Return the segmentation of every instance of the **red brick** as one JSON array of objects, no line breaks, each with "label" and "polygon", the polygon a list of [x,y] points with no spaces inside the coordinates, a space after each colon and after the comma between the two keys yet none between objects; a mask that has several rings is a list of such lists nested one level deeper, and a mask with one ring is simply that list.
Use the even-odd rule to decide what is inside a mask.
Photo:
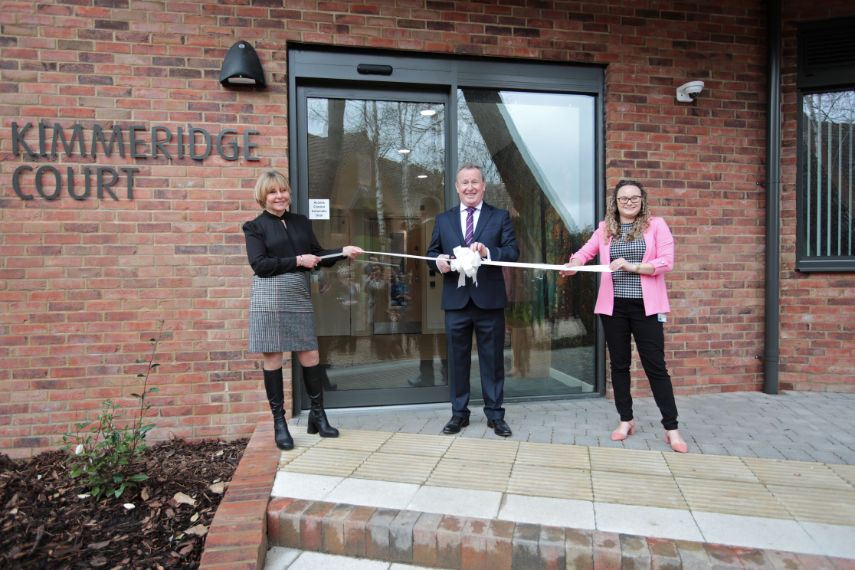
[{"label": "red brick", "polygon": [[538,547],[538,554],[544,569],[561,569],[565,568],[566,549],[565,544],[565,532],[563,528],[548,526],[541,526]]},{"label": "red brick", "polygon": [[825,556],[799,553],[798,556],[801,568],[809,568],[812,570],[836,570],[836,565],[831,559]]},{"label": "red brick", "polygon": [[412,563],[417,566],[435,566],[437,559],[437,530],[442,520],[443,515],[435,513],[421,513],[420,517],[413,526],[413,556]]},{"label": "red brick", "polygon": [[[829,560],[833,563],[835,568],[839,570],[855,570],[855,559],[849,559],[834,557],[829,557]],[[764,555],[766,555],[766,551],[764,551]]]},{"label": "red brick", "polygon": [[512,548],[512,568],[517,569],[534,568],[543,566],[539,553],[539,543],[541,531],[540,525],[525,523],[517,523],[515,526]]},{"label": "red brick", "polygon": [[618,568],[622,567],[622,561],[620,543],[620,534],[596,530],[592,534],[593,556],[594,567],[596,570]]},{"label": "red brick", "polygon": [[206,562],[204,566],[200,565],[200,568],[204,568],[204,570],[256,570],[263,565],[259,562],[249,561],[241,561],[237,562],[211,563]]},{"label": "red brick", "polygon": [[280,535],[279,512],[285,509],[296,499],[276,497],[271,499],[267,507],[266,516],[266,534],[273,544],[279,545],[277,541]]},{"label": "red brick", "polygon": [[711,560],[724,564],[737,566],[737,565],[741,566],[738,555],[732,547],[718,544],[709,544],[705,543],[704,547]]},{"label": "red brick", "polygon": [[488,568],[487,556],[488,548],[486,537],[489,532],[489,521],[485,519],[467,518],[461,532],[461,539],[460,543],[461,553],[461,568]]},{"label": "red brick", "polygon": [[300,525],[300,547],[302,550],[315,551],[321,551],[323,544],[323,518],[336,506],[332,503],[318,501],[311,504],[303,513]]},{"label": "red brick", "polygon": [[211,536],[207,536],[205,544],[207,549],[209,547],[215,548],[220,547],[233,547],[237,548],[244,547],[250,547],[254,549],[260,542],[262,537],[262,531],[259,527],[251,530],[243,530],[239,531],[233,528],[223,528]]},{"label": "red brick", "polygon": [[565,553],[567,566],[582,570],[594,568],[593,556],[594,558],[593,535],[592,531],[573,529],[565,529]]},{"label": "red brick", "polygon": [[257,564],[257,557],[244,548],[231,548],[227,549],[215,548],[204,550],[200,563],[200,568],[218,567],[237,568],[247,567],[252,568]]},{"label": "red brick", "polygon": [[390,552],[390,527],[393,520],[400,514],[398,510],[381,508],[376,510],[366,524],[366,557],[381,560],[389,560]]},{"label": "red brick", "polygon": [[354,509],[354,505],[341,504],[337,504],[327,513],[322,522],[323,546],[322,550],[328,554],[343,555],[347,554],[344,527],[344,522],[350,515]]},{"label": "red brick", "polygon": [[621,562],[625,567],[633,567],[646,568],[651,567],[651,555],[645,537],[634,535],[620,534]]},{"label": "red brick", "polygon": [[345,545],[345,550],[353,556],[359,557],[363,557],[367,556],[368,548],[368,543],[370,539],[368,532],[368,522],[373,516],[376,510],[374,507],[356,506],[343,522],[344,529]]},{"label": "red brick", "polygon": [[485,538],[487,547],[487,567],[497,570],[508,570],[512,568],[513,558],[513,541],[515,526],[514,522],[501,520],[490,520]]},{"label": "red brick", "polygon": [[464,518],[448,515],[444,515],[437,529],[436,537],[437,545],[437,563],[440,567],[449,568],[456,568],[460,567],[462,558],[461,532],[466,522]]},{"label": "red brick", "polygon": [[674,540],[659,538],[649,537],[646,539],[651,558],[651,563],[654,568],[679,568],[681,565],[680,553]]},{"label": "red brick", "polygon": [[413,559],[414,540],[413,535],[413,529],[421,513],[414,511],[404,510],[399,512],[395,518],[390,522],[389,531],[389,560],[395,562],[400,562],[411,563]]},{"label": "red brick", "polygon": [[272,539],[275,544],[300,549],[302,542],[301,535],[302,519],[305,511],[312,505],[312,501],[302,500],[295,500],[289,505],[279,511],[279,532],[278,536]]}]

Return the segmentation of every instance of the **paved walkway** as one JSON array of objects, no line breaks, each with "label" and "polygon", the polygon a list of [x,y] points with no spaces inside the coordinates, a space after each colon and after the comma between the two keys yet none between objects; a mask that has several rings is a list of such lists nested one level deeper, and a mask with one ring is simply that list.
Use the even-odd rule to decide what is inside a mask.
[{"label": "paved walkway", "polygon": [[[346,518],[363,506],[375,512],[396,513],[394,526],[406,513],[452,517],[465,521],[505,521],[518,529],[576,529],[595,543],[601,537],[617,537],[617,561],[627,547],[634,561],[690,567],[741,567],[742,562],[718,558],[696,545],[720,545],[763,550],[758,561],[768,567],[809,567],[821,563],[839,567],[855,567],[855,420],[851,419],[855,394],[791,392],[772,397],[758,392],[678,396],[682,434],[689,444],[690,454],[675,454],[664,442],[655,405],[649,397],[636,399],[637,434],[622,442],[611,442],[609,435],[617,422],[612,400],[596,399],[507,404],[506,419],[515,433],[510,439],[498,438],[488,428],[481,412],[473,408],[472,424],[457,436],[438,435],[449,416],[448,405],[330,411],[331,422],[342,430],[342,438],[324,440],[305,434],[305,413],[290,423],[297,447],[282,454],[272,494],[301,508],[298,524],[313,507]],[[274,546],[268,553],[266,568],[414,568],[385,561],[341,557]],[[657,554],[646,546],[661,538],[673,547]],[[571,544],[562,533],[561,550],[569,555]],[[512,533],[507,544],[517,550],[517,536]],[[442,560],[432,559],[430,566],[441,566]],[[639,546],[638,536],[652,541]]]}]

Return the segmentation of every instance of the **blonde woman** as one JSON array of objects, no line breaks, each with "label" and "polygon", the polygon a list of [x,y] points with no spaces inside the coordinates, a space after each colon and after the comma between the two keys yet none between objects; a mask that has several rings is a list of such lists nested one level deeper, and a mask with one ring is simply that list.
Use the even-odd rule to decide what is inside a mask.
[{"label": "blonde woman", "polygon": [[[334,250],[322,250],[307,217],[290,212],[291,199],[289,186],[285,177],[277,171],[266,171],[258,178],[254,190],[255,200],[263,210],[259,216],[243,225],[248,259],[255,274],[252,279],[250,309],[249,351],[262,353],[265,389],[274,420],[274,434],[277,447],[286,450],[293,448],[293,441],[285,421],[282,365],[284,353],[295,351],[303,370],[303,379],[311,404],[307,427],[308,434],[319,433],[321,437],[338,437],[339,431],[329,425],[323,405],[323,386],[329,384],[325,370],[320,365],[314,316],[306,273],[319,266],[331,266],[344,257],[352,259],[364,252],[361,248],[350,245]],[[320,259],[324,255],[336,253],[342,256]]]}]

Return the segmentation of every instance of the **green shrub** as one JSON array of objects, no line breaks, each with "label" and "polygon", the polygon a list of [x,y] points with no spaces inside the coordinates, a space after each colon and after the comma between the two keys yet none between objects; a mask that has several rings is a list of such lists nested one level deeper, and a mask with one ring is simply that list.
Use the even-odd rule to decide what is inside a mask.
[{"label": "green shrub", "polygon": [[96,422],[84,422],[76,424],[77,433],[64,433],[62,449],[71,452],[68,459],[69,475],[73,478],[82,477],[86,480],[81,483],[94,498],[109,497],[119,498],[126,489],[148,479],[147,475],[134,469],[136,460],[147,448],[145,441],[147,433],[155,427],[155,423],[145,423],[145,413],[151,408],[146,399],[148,394],[158,391],[156,387],[148,388],[149,375],[160,365],[155,362],[157,346],[162,335],[163,321],[161,321],[157,337],[150,339],[152,350],[148,360],[137,360],[138,364],[147,362],[147,368],[136,376],[143,378],[142,392],[130,394],[139,401],[136,418],[129,424],[120,425],[116,422],[122,418],[117,405],[109,399],[102,403],[101,409]]}]

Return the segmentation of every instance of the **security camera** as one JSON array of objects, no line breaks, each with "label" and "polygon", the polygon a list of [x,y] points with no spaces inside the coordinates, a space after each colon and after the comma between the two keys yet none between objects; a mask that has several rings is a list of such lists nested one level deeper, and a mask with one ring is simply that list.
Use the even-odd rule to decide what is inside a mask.
[{"label": "security camera", "polygon": [[677,88],[676,93],[677,101],[684,102],[692,102],[702,91],[704,87],[704,82],[699,80],[695,81],[692,81],[685,83]]}]

